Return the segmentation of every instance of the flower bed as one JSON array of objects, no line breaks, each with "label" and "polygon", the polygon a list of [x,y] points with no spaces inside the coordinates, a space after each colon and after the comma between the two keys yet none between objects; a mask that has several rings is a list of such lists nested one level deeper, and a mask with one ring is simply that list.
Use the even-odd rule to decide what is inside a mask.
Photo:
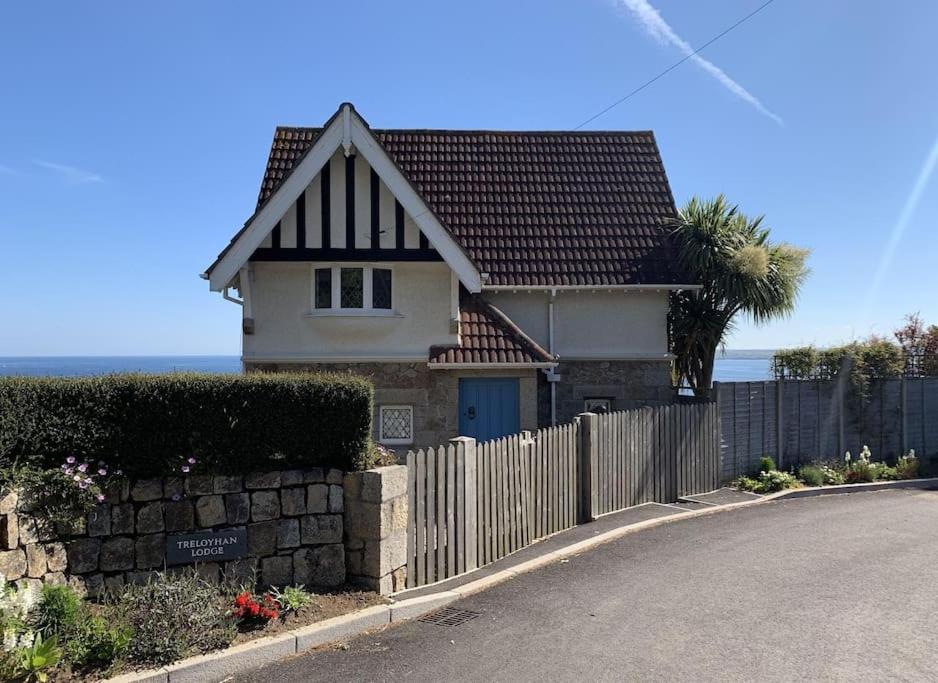
[{"label": "flower bed", "polygon": [[84,602],[69,586],[23,584],[18,587],[3,580],[0,584],[0,628],[3,638],[0,653],[0,681],[95,680],[125,671],[169,664],[186,657],[222,649],[234,644],[352,612],[385,601],[375,593],[340,591],[319,594],[306,591],[302,586],[275,588],[259,593],[252,582],[238,584],[233,581],[206,582],[193,567],[184,570],[159,572],[144,584],[124,586],[119,592],[107,594],[97,603]]},{"label": "flower bed", "polygon": [[786,489],[804,486],[817,487],[859,483],[913,479],[919,476],[920,463],[913,450],[897,459],[894,465],[872,460],[872,454],[868,446],[864,445],[859,456],[855,459],[848,450],[841,462],[820,462],[799,466],[797,473],[779,471],[770,457],[763,457],[760,466],[760,472],[754,477],[740,477],[730,484],[737,489],[757,493],[770,493]]}]

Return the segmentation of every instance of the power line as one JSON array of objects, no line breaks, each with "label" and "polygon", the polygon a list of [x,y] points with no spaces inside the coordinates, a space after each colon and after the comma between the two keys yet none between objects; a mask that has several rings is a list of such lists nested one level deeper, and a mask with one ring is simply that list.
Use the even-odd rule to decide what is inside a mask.
[{"label": "power line", "polygon": [[715,42],[757,14],[775,0],[769,0],[711,39],[669,67],[626,95],[602,110],[574,128],[573,130],[578,130],[589,123],[616,107],[655,82],[707,47]]}]

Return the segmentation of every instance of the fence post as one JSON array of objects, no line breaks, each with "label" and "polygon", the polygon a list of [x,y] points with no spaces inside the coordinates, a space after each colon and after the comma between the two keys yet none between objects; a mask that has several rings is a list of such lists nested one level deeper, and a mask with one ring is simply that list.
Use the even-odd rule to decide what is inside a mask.
[{"label": "fence post", "polygon": [[598,474],[598,424],[599,416],[594,413],[582,413],[577,416],[579,420],[580,434],[577,457],[579,466],[580,480],[579,484],[581,505],[579,522],[595,521],[599,507],[598,492],[599,479]]},{"label": "fence post", "polygon": [[900,377],[899,382],[900,402],[899,407],[900,413],[901,435],[900,456],[908,453],[908,433],[907,410],[907,397],[905,377]]},{"label": "fence post", "polygon": [[457,493],[457,500],[462,499],[463,503],[456,512],[457,521],[457,533],[459,537],[457,541],[458,553],[464,554],[466,572],[478,568],[477,537],[478,530],[477,517],[477,444],[475,438],[461,436],[449,440],[456,447],[456,461],[463,473],[460,489]]},{"label": "fence post", "polygon": [[784,418],[784,378],[780,376],[776,383],[777,421],[777,467],[783,470],[784,456],[784,429],[785,425]]}]

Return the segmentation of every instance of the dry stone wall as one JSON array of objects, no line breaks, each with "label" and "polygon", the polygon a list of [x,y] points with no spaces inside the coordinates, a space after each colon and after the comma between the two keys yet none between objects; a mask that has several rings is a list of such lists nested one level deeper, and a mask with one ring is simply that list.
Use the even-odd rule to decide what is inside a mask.
[{"label": "dry stone wall", "polygon": [[69,528],[54,528],[35,515],[18,492],[9,492],[0,499],[0,571],[10,580],[22,583],[67,583],[91,596],[130,582],[144,582],[154,571],[165,568],[167,535],[226,529],[245,530],[247,556],[222,562],[201,562],[194,565],[207,580],[216,581],[225,576],[236,580],[255,575],[263,585],[339,586],[345,582],[344,510],[343,471],[314,468],[230,476],[197,475],[122,482],[108,490],[106,501]]}]

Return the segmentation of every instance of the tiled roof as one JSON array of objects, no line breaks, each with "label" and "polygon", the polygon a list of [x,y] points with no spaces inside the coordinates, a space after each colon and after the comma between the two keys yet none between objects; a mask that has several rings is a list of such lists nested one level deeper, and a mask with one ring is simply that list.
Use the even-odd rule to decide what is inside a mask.
[{"label": "tiled roof", "polygon": [[[649,284],[688,284],[677,270],[675,254],[666,225],[677,213],[653,132],[506,132],[442,130],[371,130],[439,219],[488,278],[486,285],[533,286]],[[264,203],[312,143],[321,128],[277,128],[260,193],[259,206]]]},{"label": "tiled roof", "polygon": [[525,334],[498,309],[477,296],[464,297],[460,304],[460,346],[434,346],[430,348],[429,361],[430,365],[451,364],[522,363],[548,363],[556,361],[553,357]]}]

